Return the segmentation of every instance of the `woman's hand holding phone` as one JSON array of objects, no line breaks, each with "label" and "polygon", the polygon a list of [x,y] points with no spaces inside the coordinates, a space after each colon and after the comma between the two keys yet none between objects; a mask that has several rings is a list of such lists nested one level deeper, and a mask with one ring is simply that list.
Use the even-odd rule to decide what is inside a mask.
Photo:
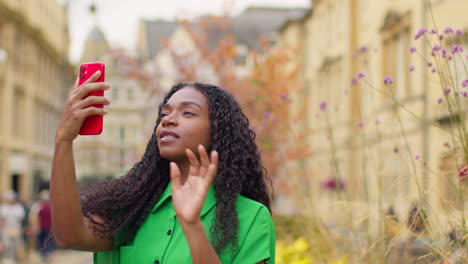
[{"label": "woman's hand holding phone", "polygon": [[65,104],[63,113],[56,132],[56,141],[73,141],[78,135],[83,122],[86,117],[94,115],[105,115],[109,112],[105,109],[92,106],[93,105],[109,105],[110,101],[102,96],[90,96],[86,97],[91,91],[106,90],[110,89],[110,85],[104,82],[96,82],[99,78],[102,72],[98,71],[81,85],[78,85],[78,78],[73,88],[69,94]]}]

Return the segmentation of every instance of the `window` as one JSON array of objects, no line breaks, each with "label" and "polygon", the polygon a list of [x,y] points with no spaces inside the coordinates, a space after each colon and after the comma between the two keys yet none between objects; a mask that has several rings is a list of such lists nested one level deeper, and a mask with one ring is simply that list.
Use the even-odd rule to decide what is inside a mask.
[{"label": "window", "polygon": [[121,173],[124,170],[125,166],[125,151],[123,150],[121,150],[120,153],[119,165]]},{"label": "window", "polygon": [[383,37],[383,71],[384,76],[390,76],[394,79],[393,92],[396,98],[404,98],[410,95],[410,72],[408,71],[410,54],[409,50],[411,42],[410,27],[410,14],[402,16],[394,13],[389,13],[386,18],[382,31]]},{"label": "window", "polygon": [[[5,100],[4,97],[4,91],[5,89],[4,84],[4,80],[1,75],[2,73],[0,69],[0,126],[4,127],[5,126],[4,121],[5,120],[3,108],[4,104],[3,100]],[[0,127],[0,136],[2,135],[3,131],[2,127],[1,129]]]},{"label": "window", "polygon": [[120,140],[123,141],[124,141],[125,137],[125,128],[126,127],[122,126],[120,128]]},{"label": "window", "polygon": [[468,50],[468,33],[463,33],[465,34],[459,35],[451,39],[448,39],[445,46],[446,46],[447,51],[454,49],[453,48],[455,44],[459,46],[464,49],[464,53],[458,52],[453,55],[453,62],[450,66],[451,68],[451,72],[453,76],[457,86],[457,88],[462,87],[461,85],[464,80],[468,78],[468,72],[467,68],[465,55]]},{"label": "window", "polygon": [[16,28],[14,30],[14,52],[12,60],[15,68],[21,70],[21,68],[22,68],[20,64],[21,62],[21,55],[23,51],[22,52],[21,45],[22,41],[21,37],[21,33],[18,30],[20,29]]},{"label": "window", "polygon": [[114,88],[111,90],[113,90],[112,93],[112,99],[113,101],[117,101],[118,99],[118,89]]},{"label": "window", "polygon": [[349,111],[348,106],[347,98],[343,95],[344,91],[343,87],[344,87],[343,79],[342,62],[341,57],[336,57],[332,58],[326,58],[323,63],[321,68],[320,75],[320,88],[321,94],[319,95],[320,101],[326,101],[331,112],[337,110],[337,114],[332,115],[337,118],[331,121],[337,121],[346,120],[348,111]]},{"label": "window", "polygon": [[134,100],[134,95],[133,90],[134,89],[130,88],[128,90],[128,101],[131,102]]},{"label": "window", "polygon": [[441,173],[437,174],[441,176],[439,176],[438,183],[440,187],[441,193],[441,202],[444,208],[457,209],[461,210],[463,204],[460,198],[461,190],[464,195],[462,196],[466,198],[466,193],[468,189],[463,185],[461,185],[458,178],[459,173],[459,169],[461,162],[457,162],[457,154],[454,152],[447,152],[443,153],[440,159],[440,166],[439,166]]},{"label": "window", "polygon": [[24,134],[24,120],[25,99],[24,92],[18,87],[16,87],[14,91],[13,98],[13,118],[12,123],[13,121],[12,130],[12,135],[18,139],[19,139],[23,138]]}]

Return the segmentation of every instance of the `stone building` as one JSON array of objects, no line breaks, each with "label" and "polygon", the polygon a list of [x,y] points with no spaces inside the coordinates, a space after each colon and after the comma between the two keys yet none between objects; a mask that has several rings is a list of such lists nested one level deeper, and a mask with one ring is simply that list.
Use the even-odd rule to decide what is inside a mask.
[{"label": "stone building", "polygon": [[65,8],[55,0],[46,0],[42,1],[28,0],[21,1],[11,0],[0,0],[0,72],[0,193],[12,189],[28,200],[41,188],[47,187],[47,183],[50,178],[52,158],[54,147],[55,130],[61,115],[65,99],[74,80],[74,69],[70,66],[68,58],[69,40],[67,17]]}]

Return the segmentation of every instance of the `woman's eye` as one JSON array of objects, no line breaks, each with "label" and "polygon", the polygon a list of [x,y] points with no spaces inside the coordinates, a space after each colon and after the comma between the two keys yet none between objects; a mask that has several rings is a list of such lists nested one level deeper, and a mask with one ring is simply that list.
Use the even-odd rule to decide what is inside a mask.
[{"label": "woman's eye", "polygon": [[196,115],[194,113],[186,111],[185,113],[184,111],[184,115]]},{"label": "woman's eye", "polygon": [[161,118],[167,116],[169,114],[165,113],[161,113],[160,116]]}]

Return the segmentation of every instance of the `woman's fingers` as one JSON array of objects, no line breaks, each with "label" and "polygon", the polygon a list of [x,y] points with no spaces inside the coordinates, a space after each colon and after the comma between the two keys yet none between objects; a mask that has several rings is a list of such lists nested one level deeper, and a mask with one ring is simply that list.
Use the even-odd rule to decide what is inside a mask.
[{"label": "woman's fingers", "polygon": [[213,181],[217,174],[218,164],[219,156],[217,151],[212,151],[210,157],[211,155],[211,162],[209,166],[207,176],[211,184]]},{"label": "woman's fingers", "polygon": [[210,164],[210,163],[207,152],[206,151],[204,147],[200,144],[199,146],[198,144],[198,150],[201,162],[202,167],[206,169],[207,169]]},{"label": "woman's fingers", "polygon": [[110,103],[110,101],[106,98],[102,96],[90,96],[85,99],[81,101],[80,101],[75,105],[76,109],[83,109],[92,105],[109,105]]},{"label": "woman's fingers", "polygon": [[83,119],[89,116],[96,115],[106,115],[108,112],[109,111],[103,108],[93,107],[89,107],[82,110],[77,114],[79,118]]},{"label": "woman's fingers", "polygon": [[189,160],[190,164],[190,175],[198,175],[203,178],[208,177],[213,179],[216,174],[218,166],[218,153],[212,150],[211,157],[209,157],[205,149],[202,145],[198,145],[198,150],[200,158],[200,161],[194,153],[190,149],[186,149],[186,154]]},{"label": "woman's fingers", "polygon": [[189,174],[192,175],[197,175],[199,172],[200,167],[200,163],[199,163],[197,158],[193,152],[189,149],[186,149],[186,154],[189,160],[190,165],[190,169]]},{"label": "woman's fingers", "polygon": [[97,70],[99,71],[97,71],[90,77],[84,82],[82,83],[84,84],[91,83],[97,81],[101,75],[101,71]]},{"label": "woman's fingers", "polygon": [[180,171],[176,163],[172,162],[170,162],[170,176],[173,188],[180,188],[182,185],[180,174]]},{"label": "woman's fingers", "polygon": [[76,92],[75,97],[79,99],[82,99],[87,96],[90,92],[94,91],[103,90],[107,90],[111,87],[110,86],[108,83],[102,82],[95,82],[97,83],[93,83],[83,84]]}]

